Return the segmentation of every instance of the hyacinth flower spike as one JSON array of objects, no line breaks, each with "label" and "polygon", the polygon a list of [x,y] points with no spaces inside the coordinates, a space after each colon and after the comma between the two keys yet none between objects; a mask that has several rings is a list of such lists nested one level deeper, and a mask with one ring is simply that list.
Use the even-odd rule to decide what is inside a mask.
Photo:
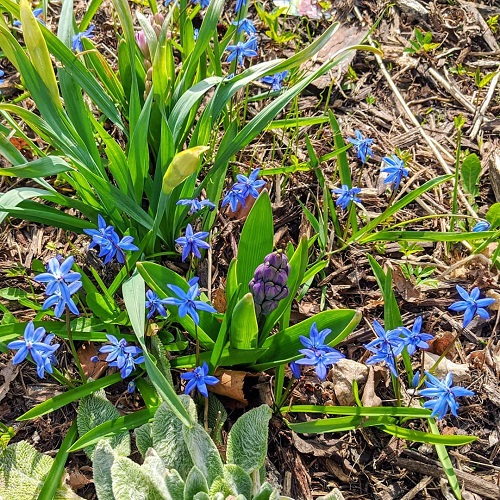
[{"label": "hyacinth flower spike", "polygon": [[486,298],[480,299],[480,289],[477,287],[473,288],[469,294],[465,289],[458,285],[456,285],[456,289],[463,300],[453,303],[449,308],[450,310],[459,312],[461,311],[465,311],[463,321],[463,328],[467,327],[476,314],[485,319],[491,318],[485,308],[489,306],[495,302],[495,299],[491,298]]}]

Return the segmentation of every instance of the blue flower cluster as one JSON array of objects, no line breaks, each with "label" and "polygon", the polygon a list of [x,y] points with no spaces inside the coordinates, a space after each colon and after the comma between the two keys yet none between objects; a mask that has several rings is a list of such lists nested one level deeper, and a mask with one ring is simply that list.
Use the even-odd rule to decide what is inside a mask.
[{"label": "blue flower cluster", "polygon": [[247,198],[250,196],[256,198],[260,195],[258,190],[265,186],[266,182],[263,180],[257,180],[260,170],[261,169],[254,169],[248,177],[242,174],[237,174],[237,181],[226,194],[221,205],[223,207],[229,204],[231,211],[235,213],[240,203],[244,208]]},{"label": "blue flower cluster", "polygon": [[33,279],[37,282],[46,284],[46,288],[45,292],[48,297],[42,306],[43,311],[55,305],[54,311],[54,315],[59,318],[67,308],[74,314],[79,315],[79,310],[71,297],[81,288],[82,284],[80,280],[81,274],[71,270],[74,263],[74,257],[70,256],[61,263],[59,258],[55,257],[50,259],[47,265],[47,272],[39,274]]},{"label": "blue flower cluster", "polygon": [[124,251],[136,251],[140,249],[132,243],[134,238],[131,236],[126,236],[120,239],[113,226],[107,225],[104,219],[101,215],[98,215],[98,229],[84,229],[84,232],[92,237],[92,241],[89,246],[90,249],[98,245],[100,248],[99,257],[104,257],[103,264],[105,265],[111,262],[116,257],[117,261],[122,265],[125,261],[125,256]]},{"label": "blue flower cluster", "polygon": [[13,358],[13,364],[18,364],[24,361],[29,354],[32,360],[37,364],[37,373],[40,378],[44,378],[45,372],[53,374],[53,367],[56,363],[55,352],[59,347],[59,344],[51,344],[55,334],[46,335],[46,330],[42,327],[35,328],[33,322],[29,322],[25,328],[23,339],[10,342],[7,346],[10,349],[18,351]]},{"label": "blue flower cluster", "polygon": [[318,331],[316,323],[313,323],[310,329],[309,338],[301,335],[299,338],[305,349],[300,349],[298,352],[306,356],[291,363],[292,372],[295,378],[300,378],[300,367],[297,365],[305,365],[314,366],[317,375],[320,380],[325,380],[329,367],[345,357],[342,353],[334,349],[325,343],[327,337],[331,332],[330,328]]},{"label": "blue flower cluster", "polygon": [[[144,357],[142,354],[142,349],[136,346],[129,346],[126,340],[123,337],[120,341],[113,335],[106,335],[106,336],[111,345],[105,345],[99,349],[99,353],[107,354],[105,361],[108,362],[110,367],[116,367],[120,372],[122,378],[124,379],[128,377],[136,367],[135,365],[144,363]],[[99,357],[95,356],[91,360],[95,362],[99,361]]]}]

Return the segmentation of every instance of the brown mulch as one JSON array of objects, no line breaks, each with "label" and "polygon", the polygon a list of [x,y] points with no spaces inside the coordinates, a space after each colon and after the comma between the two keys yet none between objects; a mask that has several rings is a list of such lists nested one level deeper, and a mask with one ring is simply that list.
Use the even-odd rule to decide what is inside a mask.
[{"label": "brown mulch", "polygon": [[[345,137],[354,136],[355,128],[374,140],[374,158],[362,169],[352,151],[348,153],[353,173],[363,187],[362,201],[370,216],[383,212],[388,200],[379,190],[379,167],[381,158],[399,148],[410,153],[411,174],[400,195],[445,172],[444,163],[453,169],[455,154],[454,118],[461,113],[466,119],[462,147],[478,154],[484,162],[476,211],[481,217],[497,199],[487,171],[489,163],[499,149],[500,99],[499,89],[476,88],[473,74],[478,67],[482,77],[500,67],[499,31],[493,33],[484,21],[499,12],[494,2],[418,2],[428,13],[418,12],[409,0],[387,7],[386,1],[359,2],[342,23],[339,33],[348,33],[352,26],[364,34],[385,11],[384,17],[372,35],[384,53],[383,64],[391,81],[386,77],[375,55],[358,51],[351,62],[352,71],[344,72],[324,88],[316,82],[297,101],[303,115],[323,114],[324,109],[333,109]],[[369,252],[394,274],[394,288],[405,326],[421,314],[424,318],[424,328],[437,338],[433,351],[441,355],[458,333],[458,340],[446,356],[450,361],[470,368],[466,385],[477,394],[461,405],[458,419],[447,418],[438,423],[442,433],[476,435],[478,441],[449,451],[466,498],[499,498],[500,444],[500,363],[499,312],[495,309],[489,322],[474,321],[466,331],[447,307],[456,299],[455,284],[500,292],[497,270],[491,268],[490,254],[471,259],[465,245],[422,244],[424,251],[408,261],[421,266],[435,266],[438,289],[425,289],[406,279],[398,269],[405,260],[397,243],[383,246],[353,246],[343,252],[332,254],[328,265],[299,304],[295,304],[292,319],[297,322],[318,312],[323,299],[325,308],[350,308],[362,310],[364,320],[340,347],[350,360],[367,360],[362,345],[372,338],[371,321],[383,317],[383,302],[365,253]],[[433,446],[406,443],[372,428],[338,434],[296,435],[277,417],[271,421],[268,470],[283,486],[283,494],[307,500],[321,496],[337,488],[345,498],[410,499],[451,498]],[[14,371],[9,363],[11,355],[0,353],[0,421],[17,429],[14,441],[27,439],[41,451],[54,456],[75,416],[75,407],[66,407],[33,421],[18,423],[15,419],[36,404],[59,393],[61,387],[47,379],[41,382],[28,362]],[[47,261],[53,254],[75,252],[80,263],[85,266],[85,239],[60,230],[9,218],[0,228],[0,289],[13,287],[40,294],[43,290],[31,281],[33,260]],[[316,200],[322,197],[313,172],[301,172],[291,175],[282,189],[283,178],[268,178],[273,203],[277,248],[284,248],[289,241],[296,245],[303,234],[314,234],[297,201],[316,213]],[[286,165],[291,151],[301,162],[309,159],[303,136],[308,134],[318,156],[332,151],[330,127],[311,126],[297,136],[269,131],[263,134],[256,145],[250,145],[234,165],[234,172],[250,163],[263,168]],[[212,294],[223,288],[227,267],[234,256],[244,217],[238,221],[222,211],[216,223],[218,233],[213,246]],[[312,373],[303,377],[291,394],[295,404],[338,404],[332,373],[321,385]],[[397,222],[437,212],[450,213],[451,194],[448,188],[429,193],[396,215]],[[74,453],[67,464],[70,483],[83,498],[94,498],[91,464],[82,453]],[[111,3],[105,2],[99,12],[96,40],[104,47],[113,48],[116,41]],[[403,54],[417,26],[424,32],[431,31],[440,49],[417,57]],[[126,394],[126,383],[106,391],[121,412],[128,413],[141,407],[140,396]],[[373,373],[373,398],[391,399],[390,382],[381,369]],[[0,300],[18,320],[29,320],[33,313],[15,301]],[[445,226],[431,219],[412,229],[439,231]],[[285,50],[263,36],[267,54],[279,54]],[[304,30],[306,21],[288,17],[289,30]],[[321,165],[326,179],[333,179],[335,160]],[[5,177],[0,180],[1,193],[21,183]],[[311,418],[306,415],[286,416],[293,422]],[[312,29],[320,32],[326,24],[311,21]],[[64,367],[74,371],[70,358],[60,360]],[[231,422],[239,415],[236,410],[230,417]]]}]

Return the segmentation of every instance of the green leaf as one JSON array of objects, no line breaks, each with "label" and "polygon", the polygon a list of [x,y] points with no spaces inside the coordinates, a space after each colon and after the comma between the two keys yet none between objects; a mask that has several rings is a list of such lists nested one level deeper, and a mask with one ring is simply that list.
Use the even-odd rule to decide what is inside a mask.
[{"label": "green leaf", "polygon": [[50,470],[46,477],[38,495],[38,498],[42,499],[47,498],[57,498],[56,492],[59,486],[62,482],[62,477],[65,472],[64,467],[69,455],[69,447],[73,444],[77,437],[77,424],[75,419],[69,429],[61,445],[53,462]]},{"label": "green leaf", "polygon": [[7,168],[0,168],[0,175],[24,178],[41,178],[59,174],[73,169],[67,162],[56,156],[47,156],[33,161]]},{"label": "green leaf", "polygon": [[239,466],[248,474],[258,471],[264,464],[267,453],[268,439],[268,426],[272,415],[272,411],[268,405],[264,404],[260,406],[252,409],[239,417],[229,432],[227,444],[227,462]]},{"label": "green leaf", "polygon": [[479,192],[478,187],[478,182],[480,177],[481,171],[481,162],[478,156],[474,153],[467,156],[462,163],[461,174],[464,190],[469,194],[474,197],[478,196]]},{"label": "green leaf", "polygon": [[242,285],[240,291],[240,299],[248,292],[248,284],[252,278],[255,270],[264,260],[265,256],[272,252],[274,234],[272,208],[267,190],[262,191],[252,207],[242,230],[238,246],[237,263],[237,282]]},{"label": "green leaf", "polygon": [[344,417],[333,418],[314,420],[306,422],[294,423],[288,422],[285,418],[285,422],[290,429],[298,433],[311,433],[315,434],[329,432],[340,432],[357,429],[363,421],[363,418],[359,416],[348,416]]},{"label": "green leaf", "polygon": [[318,413],[332,415],[367,416],[383,416],[402,417],[425,418],[430,416],[431,411],[423,408],[401,407],[379,407],[337,406],[303,405],[293,405],[289,407],[283,407],[280,412],[285,413],[303,412],[308,413]]},{"label": "green leaf", "polygon": [[47,414],[75,401],[77,401],[86,396],[98,390],[112,385],[122,380],[120,373],[117,373],[88,383],[44,401],[17,418],[18,421],[29,420]]},{"label": "green leaf", "polygon": [[394,436],[408,441],[451,446],[461,446],[472,442],[478,439],[476,436],[451,435],[442,435],[407,429],[393,424],[382,424],[377,426],[383,431]]},{"label": "green leaf", "polygon": [[235,306],[233,310],[231,322],[229,339],[231,347],[235,349],[252,349],[257,347],[258,341],[258,325],[255,310],[253,295],[249,292],[243,296]]},{"label": "green leaf", "polygon": [[209,490],[207,480],[203,473],[195,465],[189,473],[187,478],[185,482],[183,500],[194,500],[196,494],[201,492],[208,493]]},{"label": "green leaf", "polygon": [[313,323],[315,322],[319,331],[328,328],[332,330],[325,341],[328,345],[333,346],[345,339],[354,329],[361,319],[361,313],[347,309],[332,310],[324,311],[316,315],[271,336],[262,344],[262,348],[267,349],[265,353],[258,359],[258,363],[252,365],[252,368],[258,371],[262,371],[281,364],[287,363],[300,357],[298,350],[303,348],[299,338],[300,335],[308,336]]},{"label": "green leaf", "polygon": [[91,429],[83,435],[69,448],[69,452],[73,452],[96,444],[105,438],[112,438],[127,431],[135,429],[140,426],[147,423],[153,417],[156,410],[155,408],[146,408],[127,415],[115,418],[107,421]]},{"label": "green leaf", "polygon": [[158,393],[183,423],[188,426],[192,425],[189,415],[179,398],[172,387],[153,361],[149,354],[145,339],[145,284],[141,275],[135,272],[133,276],[123,284],[122,291],[125,304],[135,334],[142,348],[147,372]]},{"label": "green leaf", "polygon": [[[497,229],[500,225],[500,203],[493,203],[486,214],[486,220],[491,224],[491,228],[493,229]],[[0,199],[0,205],[1,203],[1,197]]]}]

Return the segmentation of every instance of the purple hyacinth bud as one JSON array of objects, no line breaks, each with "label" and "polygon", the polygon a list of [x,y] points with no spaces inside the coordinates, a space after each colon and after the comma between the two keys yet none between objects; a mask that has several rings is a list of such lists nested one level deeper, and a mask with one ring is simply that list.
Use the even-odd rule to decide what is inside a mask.
[{"label": "purple hyacinth bud", "polygon": [[143,30],[142,30],[135,33],[135,39],[138,46],[143,56],[146,60],[150,60],[150,55],[149,48],[145,34]]},{"label": "purple hyacinth bud", "polygon": [[254,276],[249,283],[250,290],[253,296],[257,315],[267,315],[277,308],[280,301],[288,296],[289,290],[286,284],[289,275],[290,269],[286,255],[281,252],[274,252],[265,256],[264,263],[259,265],[254,272]]}]

